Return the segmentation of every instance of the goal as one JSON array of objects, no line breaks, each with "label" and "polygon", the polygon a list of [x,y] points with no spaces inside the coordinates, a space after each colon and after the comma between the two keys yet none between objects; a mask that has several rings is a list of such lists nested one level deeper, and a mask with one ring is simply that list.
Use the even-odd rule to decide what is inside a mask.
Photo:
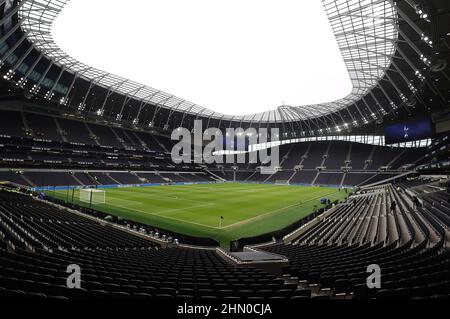
[{"label": "goal", "polygon": [[275,185],[290,185],[290,184],[289,180],[276,180],[275,183]]},{"label": "goal", "polygon": [[106,202],[106,194],[104,190],[94,189],[80,189],[80,201],[83,202],[95,204],[105,204]]}]

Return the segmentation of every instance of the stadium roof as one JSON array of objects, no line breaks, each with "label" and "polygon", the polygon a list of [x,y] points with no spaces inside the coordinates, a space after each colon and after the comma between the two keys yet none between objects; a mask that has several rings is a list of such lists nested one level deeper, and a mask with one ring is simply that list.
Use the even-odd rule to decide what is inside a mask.
[{"label": "stadium roof", "polygon": [[233,116],[214,112],[203,106],[197,105],[171,94],[95,68],[75,59],[60,49],[52,35],[52,24],[69,0],[24,0],[20,2],[19,16],[22,20],[21,26],[29,40],[33,42],[35,46],[56,64],[95,85],[103,86],[110,92],[114,92],[147,103],[182,112],[226,120],[260,122],[285,122],[302,120],[320,117],[348,107],[360,100],[378,85],[391,63],[398,42],[397,13],[389,0],[322,0],[323,4],[348,71],[353,86],[351,94],[337,101],[313,105],[284,105],[275,109],[275,105],[265,112],[241,116]]}]

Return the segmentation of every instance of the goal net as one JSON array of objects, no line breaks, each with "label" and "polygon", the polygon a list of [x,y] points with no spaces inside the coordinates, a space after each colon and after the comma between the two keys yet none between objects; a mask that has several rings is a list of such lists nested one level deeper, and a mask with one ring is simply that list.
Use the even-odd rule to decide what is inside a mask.
[{"label": "goal net", "polygon": [[83,202],[95,204],[105,204],[106,202],[106,194],[104,190],[92,189],[81,189],[80,192],[80,201]]},{"label": "goal net", "polygon": [[290,185],[290,184],[289,180],[276,180],[275,183],[277,185]]}]

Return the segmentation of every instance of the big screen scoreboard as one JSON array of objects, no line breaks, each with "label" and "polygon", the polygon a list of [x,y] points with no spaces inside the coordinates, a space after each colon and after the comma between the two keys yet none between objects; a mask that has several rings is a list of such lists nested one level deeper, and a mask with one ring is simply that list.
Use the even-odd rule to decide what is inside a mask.
[{"label": "big screen scoreboard", "polygon": [[425,117],[427,118],[422,118],[412,121],[385,126],[384,130],[385,136],[385,143],[389,145],[390,144],[394,144],[427,139],[433,137],[433,127],[430,117]]}]

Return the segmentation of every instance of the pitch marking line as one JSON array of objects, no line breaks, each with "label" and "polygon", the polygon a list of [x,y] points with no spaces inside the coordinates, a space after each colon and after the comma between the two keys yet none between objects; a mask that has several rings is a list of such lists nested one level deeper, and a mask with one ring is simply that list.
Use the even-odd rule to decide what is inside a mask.
[{"label": "pitch marking line", "polygon": [[175,209],[164,210],[157,213],[163,214],[171,212],[177,212],[189,209],[193,209],[203,207],[213,206],[217,205],[213,203],[210,203],[206,204],[200,205],[188,207]]},{"label": "pitch marking line", "polygon": [[[287,209],[293,207],[298,206],[298,203],[281,208],[276,209],[260,215],[244,220],[238,222],[233,224],[222,227],[212,226],[186,220],[164,215],[158,215],[161,213],[172,212],[201,207],[212,206],[217,205],[217,203],[210,203],[206,204],[184,208],[167,210],[156,213],[153,213],[146,211],[141,210],[119,205],[109,205],[115,207],[123,208],[128,210],[155,216],[165,219],[175,220],[179,222],[186,223],[218,230],[225,229],[234,228],[234,227],[247,224],[252,221],[266,218],[267,216]],[[307,203],[316,200],[325,196],[336,194],[338,192],[332,192],[334,193],[325,194],[301,203]],[[114,200],[124,201],[136,203],[135,201],[120,199],[115,198]],[[185,199],[186,201],[201,202],[193,200]],[[114,190],[120,192],[128,192],[123,190]],[[152,196],[157,196],[159,195],[153,194],[145,194]]]},{"label": "pitch marking line", "polygon": [[[256,216],[249,219],[243,220],[239,222],[219,228],[220,229],[225,229],[232,228],[238,226],[244,225],[252,221],[263,219],[269,215],[288,209],[293,207],[298,206],[298,203],[291,205],[281,208],[276,209],[268,212],[261,215]],[[302,204],[306,203],[322,198],[323,196],[327,196],[332,195],[337,193],[338,192],[333,192],[333,193],[322,195],[304,202],[302,202]]]},{"label": "pitch marking line", "polygon": [[[126,202],[132,204],[141,204],[143,203],[138,201],[142,198],[143,200],[147,197],[157,197],[158,199],[177,200],[196,203],[204,203],[204,200],[198,200],[180,197],[178,196],[171,196],[154,193],[153,190],[150,192],[145,190],[139,189],[142,192],[136,193],[131,188],[127,190],[123,189],[115,189],[107,191],[107,194],[121,193],[137,197],[137,200],[132,200],[114,197],[110,200],[114,201],[114,200]],[[185,192],[187,189],[178,189],[177,191]],[[213,204],[209,204],[210,206],[215,205]],[[194,193],[194,191],[191,192]],[[174,190],[176,189],[171,189]]]},{"label": "pitch marking line", "polygon": [[[122,206],[118,205],[113,205],[115,206],[142,213],[168,219],[175,220],[181,222],[214,229],[227,229],[247,224],[252,221],[263,219],[272,214],[292,207],[298,206],[298,203],[291,205],[268,212],[262,215],[260,215],[229,225],[224,227],[220,227],[212,226],[207,225],[186,220],[168,216],[161,215],[154,213],[148,212],[141,210]],[[336,194],[336,192],[328,194],[322,195],[304,202],[307,203],[316,200],[321,197]],[[202,206],[209,206],[213,204],[208,204],[206,205],[201,205],[194,207],[184,208],[173,210],[169,210],[171,211],[182,210],[194,208]]]},{"label": "pitch marking line", "polygon": [[[206,204],[191,206],[182,208],[178,208],[170,209],[159,211],[156,213],[153,214],[163,214],[167,213],[180,211],[189,209],[193,209],[202,207],[213,206],[217,204],[211,203],[206,203]],[[142,203],[135,201],[128,200],[119,198],[113,198],[109,201],[114,203],[114,201],[127,202],[131,203],[130,205],[136,206],[137,205],[142,205]],[[118,205],[111,205],[113,206],[117,206],[122,208],[126,208],[125,207]]]},{"label": "pitch marking line", "polygon": [[[164,215],[159,215],[159,213],[174,211],[179,211],[194,208],[209,206],[216,205],[212,203],[210,204],[194,206],[186,208],[177,209],[162,211],[157,213],[153,213],[132,208],[118,205],[111,205],[116,206],[122,208],[138,212],[163,218],[177,221],[196,225],[218,230],[223,229],[228,229],[247,224],[252,221],[266,218],[267,216],[293,207],[298,206],[298,203],[281,208],[274,210],[268,212],[245,220],[243,220],[233,224],[221,227],[207,225],[195,222]],[[334,193],[325,194],[304,202],[301,204],[310,202],[326,196],[332,195],[338,192],[332,192]]]},{"label": "pitch marking line", "polygon": [[[160,215],[156,213],[152,213],[150,212],[132,208],[122,206],[118,205],[110,205],[117,207],[122,208],[133,211],[143,213],[147,215],[151,215],[159,217],[164,219],[168,219],[175,220],[179,222],[187,223],[192,224],[199,226],[206,227],[214,229],[218,229],[218,227],[215,227],[194,222],[180,219],[173,217],[168,216]],[[201,206],[205,206],[207,205],[203,205]],[[183,209],[184,211],[186,208]],[[183,210],[181,209],[179,209],[179,210]]]}]

